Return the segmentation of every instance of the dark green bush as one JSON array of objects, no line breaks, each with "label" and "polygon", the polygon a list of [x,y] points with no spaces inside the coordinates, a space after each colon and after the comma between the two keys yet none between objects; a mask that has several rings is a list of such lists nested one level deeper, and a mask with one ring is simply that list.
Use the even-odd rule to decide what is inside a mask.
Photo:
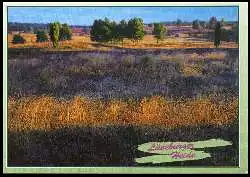
[{"label": "dark green bush", "polygon": [[43,42],[48,41],[48,37],[46,33],[44,32],[46,31],[37,31],[36,34],[36,42]]},{"label": "dark green bush", "polygon": [[147,67],[152,65],[153,63],[153,59],[151,57],[147,56],[143,57],[140,59],[140,65],[144,66],[142,67]]},{"label": "dark green bush", "polygon": [[12,42],[14,44],[21,44],[25,43],[25,39],[19,34],[15,34],[17,35],[14,35]]}]

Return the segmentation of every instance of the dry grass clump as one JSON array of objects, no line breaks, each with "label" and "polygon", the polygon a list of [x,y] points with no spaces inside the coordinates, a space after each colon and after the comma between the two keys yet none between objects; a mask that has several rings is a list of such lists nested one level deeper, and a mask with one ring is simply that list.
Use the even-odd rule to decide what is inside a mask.
[{"label": "dry grass clump", "polygon": [[201,76],[202,74],[202,67],[200,65],[196,64],[183,64],[181,67],[181,69],[184,75],[187,76]]},{"label": "dry grass clump", "polygon": [[119,100],[108,100],[110,101],[92,100],[77,96],[71,100],[59,100],[53,97],[45,96],[41,96],[39,97],[29,97],[16,100],[12,99],[8,101],[8,130],[13,131],[48,130],[72,126],[84,126],[121,125],[152,125],[170,128],[180,127],[190,125],[196,126],[199,125],[226,125],[231,123],[237,119],[238,102],[237,98],[230,102],[222,102],[218,103],[214,102],[209,98],[205,98],[185,100],[175,101],[167,100],[160,96],[154,96],[149,98],[145,98],[139,101],[131,100],[127,101]]},{"label": "dry grass clump", "polygon": [[179,63],[180,65],[181,72],[186,76],[201,76],[203,75],[203,71],[205,64],[205,63],[209,63],[209,61],[216,62],[218,62],[217,65],[219,64],[222,65],[226,65],[225,62],[229,61],[228,53],[227,52],[217,51],[215,52],[206,52],[202,54],[195,53],[189,54],[178,54],[165,55],[161,54],[158,58],[161,60],[167,60],[167,61]]},{"label": "dry grass clump", "polygon": [[207,53],[206,58],[207,58],[215,60],[221,60],[226,58],[226,53],[224,52],[210,52],[212,53]]}]

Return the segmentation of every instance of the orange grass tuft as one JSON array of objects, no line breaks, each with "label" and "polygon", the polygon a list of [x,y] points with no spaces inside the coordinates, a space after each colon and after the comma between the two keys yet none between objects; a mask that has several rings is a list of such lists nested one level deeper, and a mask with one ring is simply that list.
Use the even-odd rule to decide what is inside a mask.
[{"label": "orange grass tuft", "polygon": [[154,96],[149,98],[145,98],[138,102],[133,101],[111,100],[106,102],[99,100],[89,100],[78,96],[71,100],[67,101],[61,101],[53,97],[45,96],[38,97],[29,97],[16,100],[12,99],[8,101],[8,130],[13,131],[48,130],[72,126],[85,126],[89,125],[94,126],[111,125],[109,124],[120,125],[126,125],[130,124],[135,125],[148,125],[163,126],[168,128],[172,128],[191,125],[195,126],[200,125],[215,125],[219,126],[223,125],[227,125],[237,120],[238,100],[236,99],[230,102],[225,102],[215,103],[210,98],[190,99],[191,100],[173,101],[167,100],[160,96]]}]

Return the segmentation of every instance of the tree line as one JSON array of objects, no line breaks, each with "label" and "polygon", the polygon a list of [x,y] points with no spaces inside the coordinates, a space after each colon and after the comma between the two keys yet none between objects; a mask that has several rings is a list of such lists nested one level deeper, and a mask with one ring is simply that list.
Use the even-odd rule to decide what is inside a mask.
[{"label": "tree line", "polygon": [[[103,20],[101,19],[95,20],[91,28],[90,37],[92,41],[101,42],[106,42],[117,43],[121,42],[122,44],[125,38],[129,39],[136,43],[143,39],[146,33],[144,30],[144,21],[140,18],[133,18],[128,21],[122,20],[118,23],[111,21],[107,18]],[[53,44],[53,47],[58,48],[59,46],[59,41],[67,40],[71,40],[72,36],[72,31],[66,23],[61,25],[58,21],[53,23],[49,24],[49,29],[48,36],[45,30],[36,32],[36,42],[44,42],[49,40],[49,36]],[[163,40],[167,31],[167,29],[163,24],[159,23],[155,23],[153,33],[154,37],[157,39],[157,43]],[[26,41],[19,35],[15,35],[13,39],[13,43],[23,43]]]},{"label": "tree line", "polygon": [[[72,39],[72,31],[70,27],[66,23],[62,24],[59,23],[59,22],[49,23],[49,29],[48,33],[46,30],[38,30],[35,32],[36,36],[36,42],[44,42],[49,41],[49,37],[52,42],[55,48],[59,47],[59,41],[70,40]],[[25,43],[26,41],[20,34],[16,34],[13,38],[12,43],[16,44],[21,43]]]},{"label": "tree line", "polygon": [[[122,20],[118,23],[114,21],[110,21],[107,17],[104,20],[100,19],[94,20],[92,27],[91,25],[90,37],[92,41],[109,43],[107,42],[116,43],[123,42],[125,38],[129,39],[136,43],[143,39],[146,34],[144,30],[144,21],[140,18],[133,18],[127,21],[126,20]],[[212,36],[214,41],[214,45],[217,47],[220,45],[220,41],[223,40],[230,41],[227,39],[233,35],[237,43],[238,41],[238,25],[234,25],[233,30],[227,30],[222,28],[225,24],[224,20],[218,21],[215,17],[211,17],[208,23],[203,22],[205,21],[194,20],[192,25],[194,29],[206,28],[213,29],[213,32]],[[59,22],[49,23],[49,31],[41,30],[36,31],[36,42],[43,42],[51,40],[54,48],[59,48],[59,41],[70,40],[72,39],[72,31],[68,24],[60,24]],[[152,33],[158,42],[164,40],[167,33],[167,27],[162,23],[154,23],[154,28]],[[19,34],[14,36],[12,41],[14,44],[21,43],[25,43],[25,39]],[[176,25],[180,27],[182,25],[182,21],[177,18]]]},{"label": "tree line", "polygon": [[207,22],[198,20],[198,19],[193,21],[192,24],[192,28],[195,29],[209,29],[214,31],[208,31],[208,39],[215,41],[217,41],[216,44],[218,44],[218,40],[227,41],[227,42],[232,41],[237,42],[238,44],[239,32],[238,27],[239,29],[238,23],[233,23],[232,25],[232,29],[228,29],[224,28],[227,23],[225,22],[223,18],[219,21],[216,17],[211,17],[209,21]]},{"label": "tree line", "polygon": [[[132,40],[134,43],[138,43],[141,39],[142,40],[146,34],[144,30],[144,23],[142,19],[140,18],[133,18],[127,21],[126,20],[122,20],[118,23],[114,21],[110,21],[107,17],[103,20],[101,19],[95,20],[91,28],[90,36],[92,41],[101,42],[107,42],[116,43],[121,41],[122,45],[125,38]],[[159,40],[163,40],[167,31],[166,27],[162,24],[160,23],[155,23],[154,25],[154,29],[153,34],[157,40],[157,43]]]}]

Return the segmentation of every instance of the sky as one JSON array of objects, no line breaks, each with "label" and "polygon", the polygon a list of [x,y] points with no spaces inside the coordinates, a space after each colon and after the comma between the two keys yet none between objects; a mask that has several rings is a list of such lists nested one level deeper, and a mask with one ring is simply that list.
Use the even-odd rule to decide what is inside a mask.
[{"label": "sky", "polygon": [[197,19],[201,20],[208,21],[211,16],[215,16],[219,20],[223,18],[226,21],[238,21],[238,7],[8,7],[8,22],[33,23],[48,23],[58,21],[61,23],[66,23],[70,25],[92,25],[95,19],[103,19],[106,17],[112,20],[117,22],[123,19],[128,20],[134,17],[139,17],[143,19],[144,23],[175,21],[180,18],[183,21],[192,21]]}]

